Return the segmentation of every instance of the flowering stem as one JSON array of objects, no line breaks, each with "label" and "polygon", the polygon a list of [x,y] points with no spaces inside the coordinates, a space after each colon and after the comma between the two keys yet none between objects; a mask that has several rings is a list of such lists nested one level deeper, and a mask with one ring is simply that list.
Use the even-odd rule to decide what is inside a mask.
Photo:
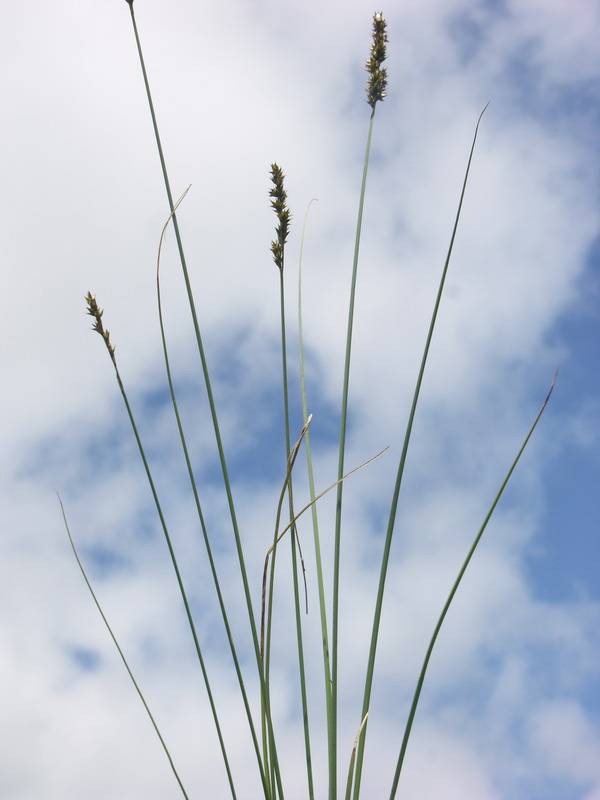
[{"label": "flowering stem", "polygon": [[93,329],[101,335],[113,364],[118,385],[123,399],[147,478],[175,573],[179,589],[205,685],[222,754],[232,797],[236,798],[232,775],[215,703],[199,640],[177,560],[154,481],[138,429],[118,367],[115,355],[115,348],[111,343],[109,331],[104,328],[102,317],[104,312],[98,305],[95,297],[89,291],[86,296],[87,313],[95,319]]},{"label": "flowering stem", "polygon": [[[388,40],[386,32],[386,22],[381,13],[376,12],[373,19],[371,54],[366,64],[369,77],[367,88],[367,101],[372,109],[369,124],[363,169],[355,241],[348,317],[342,398],[338,466],[338,480],[343,476],[344,467],[350,368],[357,272],[366,184],[374,118],[377,101],[382,101],[386,95],[387,71],[381,66],[386,57],[386,44]],[[330,771],[329,800],[336,800],[337,792],[337,716],[339,609],[339,588],[343,484],[339,483],[337,491],[334,550],[332,620],[332,676],[331,700],[333,723],[331,733],[329,737],[330,763],[334,765]]]},{"label": "flowering stem", "polygon": [[[285,443],[286,464],[291,455],[289,400],[289,387],[287,363],[287,347],[284,274],[285,246],[289,232],[291,214],[287,204],[287,194],[284,187],[284,172],[275,162],[271,166],[271,180],[273,185],[270,190],[271,204],[277,216],[276,238],[270,246],[274,261],[279,271],[281,342]],[[296,632],[305,747],[309,800],[313,800],[314,793],[311,750],[308,717],[308,706],[306,686],[304,650],[301,615],[301,607],[298,576],[298,555],[299,545],[296,525],[292,524],[290,537]],[[292,522],[294,518],[293,501],[292,476],[290,471],[287,489],[289,500],[289,515]],[[272,566],[274,570],[275,553],[274,549]]]}]

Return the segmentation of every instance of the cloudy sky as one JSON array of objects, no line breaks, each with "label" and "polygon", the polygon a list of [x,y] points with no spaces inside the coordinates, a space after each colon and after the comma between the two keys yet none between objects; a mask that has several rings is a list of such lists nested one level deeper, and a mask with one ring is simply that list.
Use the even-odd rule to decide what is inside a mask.
[{"label": "cloudy sky", "polygon": [[[364,797],[388,797],[409,704],[429,636],[462,560],[559,366],[555,393],[466,575],[433,655],[397,795],[403,800],[600,800],[599,378],[600,202],[597,136],[600,123],[600,8],[594,0],[395,0],[382,10],[389,25],[388,96],[375,116],[358,282],[346,465],[355,467],[389,444],[387,454],[346,482],[342,553],[339,764],[343,781],[357,728],[380,554],[408,409],[477,117],[488,101],[412,440],[392,553],[365,755]],[[0,795],[11,800],[161,800],[182,795],[69,549],[55,490],[59,491],[90,579],[161,727],[190,798],[230,796],[205,693],[163,537],[109,358],[85,313],[84,293],[97,294],[147,451],[192,603],[240,798],[260,797],[256,763],[212,587],[166,388],[156,305],[155,274],[159,234],[169,214],[127,4],[121,0],[23,0],[5,5],[0,31],[2,355],[0,478]],[[283,167],[293,219],[285,269],[293,432],[303,427],[297,380],[297,282],[302,219],[312,197],[303,263],[304,330],[317,490],[335,480],[345,330],[358,196],[369,115],[364,92],[373,8],[366,0],[223,0],[219,3],[136,0],[135,9],[175,197],[191,185],[179,217],[230,470],[255,611],[284,472],[279,327],[279,278],[269,252],[275,220],[269,205],[269,166],[274,160]],[[257,710],[256,675],[233,541],[173,232],[168,232],[162,261],[167,337],[205,515],[253,704]],[[288,548],[278,562],[272,693],[287,799],[308,797],[299,714]],[[310,614],[304,619],[317,797],[326,797],[326,743],[315,558],[309,519],[300,528],[306,561]],[[331,586],[334,499],[319,504],[326,583]],[[296,505],[308,499],[304,453],[297,461]]]}]

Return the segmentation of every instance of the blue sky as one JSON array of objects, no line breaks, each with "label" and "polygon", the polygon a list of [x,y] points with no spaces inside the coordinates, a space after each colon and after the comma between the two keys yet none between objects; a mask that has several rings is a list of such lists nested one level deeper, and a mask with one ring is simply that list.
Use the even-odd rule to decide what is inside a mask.
[{"label": "blue sky", "polygon": [[[488,101],[414,431],[391,561],[366,750],[365,797],[387,797],[410,698],[431,630],[468,547],[559,366],[552,400],[467,573],[434,653],[398,793],[398,800],[600,800],[599,384],[600,202],[597,132],[600,121],[600,12],[594,0],[485,2],[474,0],[411,0],[382,8],[389,25],[388,98],[377,107],[359,269],[346,463],[351,469],[389,444],[389,452],[346,483],[343,543],[339,752],[342,777],[357,729],[379,557],[408,407],[476,120]],[[225,776],[170,564],[110,362],[85,313],[84,293],[98,295],[149,455],[203,640],[241,798],[260,796],[255,764],[211,586],[166,391],[155,300],[156,251],[167,209],[126,2],[30,1],[7,5],[0,34],[3,157],[1,266],[2,360],[0,484],[0,706],[0,796],[18,800],[176,798],[178,787],[79,574],[66,538],[54,490],[59,490],[91,580],[166,736],[191,797],[227,797]],[[283,166],[293,219],[286,259],[293,432],[303,426],[298,398],[296,289],[302,218],[312,197],[304,257],[304,327],[317,489],[334,481],[345,330],[356,210],[369,113],[363,90],[373,11],[365,0],[170,2],[136,0],[135,7],[175,196],[192,184],[179,215],[230,466],[255,605],[259,603],[262,563],[272,535],[284,467],[280,383],[278,275],[269,252],[275,221],[268,200],[270,163]],[[206,516],[251,691],[256,687],[239,576],[172,231],[167,233],[162,264],[167,328],[175,375]],[[283,558],[277,590],[273,692],[288,799],[305,798],[288,568]],[[311,608],[305,623],[317,796],[326,797],[326,763],[315,561],[309,520],[301,527]],[[326,574],[330,575],[334,500],[328,496],[319,506]],[[306,502],[303,453],[298,462],[296,503]]]}]

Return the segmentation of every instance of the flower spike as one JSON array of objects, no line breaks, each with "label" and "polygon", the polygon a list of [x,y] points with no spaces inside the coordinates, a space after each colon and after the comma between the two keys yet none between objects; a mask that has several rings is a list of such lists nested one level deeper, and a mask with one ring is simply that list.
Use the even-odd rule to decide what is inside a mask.
[{"label": "flower spike", "polygon": [[104,312],[98,305],[95,297],[89,292],[88,292],[85,297],[87,305],[87,313],[95,319],[93,329],[101,335],[104,341],[113,362],[115,362],[115,347],[111,344],[109,331],[104,329],[102,318]]},{"label": "flower spike", "polygon": [[386,97],[387,75],[387,70],[381,66],[386,58],[386,44],[388,40],[386,29],[387,25],[386,21],[383,17],[382,12],[375,12],[373,19],[373,31],[372,35],[373,39],[371,47],[371,54],[365,66],[370,75],[366,91],[368,96],[367,101],[374,111],[377,101],[382,101]]},{"label": "flower spike", "polygon": [[291,214],[286,202],[288,197],[283,184],[285,176],[281,168],[275,162],[271,166],[271,179],[273,186],[269,192],[272,207],[275,211],[279,223],[276,229],[277,238],[271,244],[271,250],[275,263],[281,272],[283,271],[284,259],[284,248],[289,232],[289,223],[291,218]]}]

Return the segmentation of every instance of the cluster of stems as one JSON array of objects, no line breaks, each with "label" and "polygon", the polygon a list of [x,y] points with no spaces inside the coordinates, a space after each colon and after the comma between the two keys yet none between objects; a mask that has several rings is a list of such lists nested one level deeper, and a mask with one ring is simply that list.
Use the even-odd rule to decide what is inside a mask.
[{"label": "cluster of stems", "polygon": [[[299,578],[305,567],[295,522],[302,513],[311,507],[319,599],[328,749],[328,800],[338,800],[338,740],[339,634],[343,504],[343,481],[360,467],[345,474],[345,449],[349,423],[348,413],[354,313],[364,203],[375,108],[386,97],[387,72],[383,65],[386,58],[387,24],[381,12],[374,13],[370,54],[365,66],[368,73],[367,98],[371,111],[361,182],[350,285],[340,419],[337,480],[319,496],[315,493],[304,370],[300,277],[298,293],[301,391],[304,425],[295,446],[291,446],[284,279],[284,259],[291,218],[284,182],[285,176],[279,164],[271,163],[269,197],[277,219],[275,239],[271,242],[271,254],[279,271],[285,449],[285,475],[277,509],[274,535],[265,560],[259,635],[253,607],[243,548],[211,384],[176,214],[180,201],[174,203],[131,0],[128,0],[170,211],[161,236],[157,264],[157,289],[160,327],[170,395],[211,572],[252,741],[265,800],[284,800],[284,780],[281,772],[271,709],[270,686],[271,660],[271,626],[274,610],[274,583],[277,546],[289,530],[300,697],[303,721],[308,799],[313,800],[316,794],[313,774]],[[165,231],[170,223],[174,228],[220,462],[245,597],[260,694],[259,732],[231,629],[201,505],[191,459],[177,403],[164,329],[159,275],[160,253]],[[423,351],[401,451],[382,550],[379,583],[374,605],[362,703],[350,749],[344,800],[359,800],[366,738],[383,600],[401,486],[420,392],[459,221],[479,126],[478,121],[463,181],[457,213]],[[111,359],[155,503],[175,573],[208,696],[232,799],[237,800],[237,791],[201,645],[166,522],[135,419],[115,360],[115,349],[103,324],[103,312],[92,293],[86,295],[87,312],[94,320],[93,329],[101,335]],[[390,800],[395,797],[412,724],[434,644],[449,607],[495,507],[550,397],[548,393],[476,536],[440,615],[421,669],[405,729],[390,792]],[[327,591],[322,564],[316,501],[332,488],[337,488],[331,593]],[[294,510],[292,472],[302,441],[306,446],[311,500],[297,515]],[[188,797],[152,714],[100,607],[80,561],[67,524],[67,531],[77,562],[159,738],[184,797]],[[286,495],[289,507],[289,523],[280,525]]]}]

